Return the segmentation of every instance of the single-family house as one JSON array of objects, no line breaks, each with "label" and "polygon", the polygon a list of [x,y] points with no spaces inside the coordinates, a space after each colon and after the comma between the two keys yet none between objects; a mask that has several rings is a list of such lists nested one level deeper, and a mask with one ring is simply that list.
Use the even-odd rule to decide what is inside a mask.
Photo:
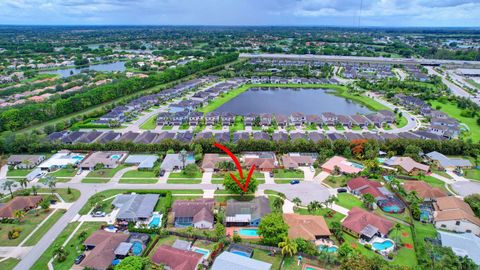
[{"label": "single-family house", "polygon": [[434,223],[435,227],[439,229],[448,230],[456,232],[468,233],[472,233],[476,235],[480,235],[480,218],[476,217],[473,211],[467,203],[460,199],[451,195],[446,197],[441,197],[436,199],[434,206],[435,210],[434,217]]},{"label": "single-family house", "polygon": [[260,115],[260,125],[263,126],[270,126],[272,122],[273,116],[272,114],[268,113],[264,113]]},{"label": "single-family house", "polygon": [[156,205],[159,198],[159,194],[123,194],[116,196],[112,203],[115,207],[119,209],[116,217],[117,221],[131,222],[146,221],[152,216],[154,210]]},{"label": "single-family house", "polygon": [[101,164],[104,168],[108,168],[110,169],[115,168],[127,157],[128,153],[120,151],[107,151],[109,152],[97,151],[99,152],[94,152],[86,156],[82,161],[79,166],[83,170],[88,170],[93,171],[96,165]]},{"label": "single-family house", "polygon": [[244,166],[249,169],[255,164],[256,170],[265,171],[271,171],[278,166],[278,163],[276,159],[275,154],[274,152],[245,152],[242,157],[243,163]]},{"label": "single-family house", "polygon": [[154,168],[156,161],[160,158],[156,155],[130,155],[124,160],[124,164],[135,165],[140,169],[153,169],[153,166]]},{"label": "single-family house", "polygon": [[214,199],[198,199],[194,200],[177,200],[173,203],[172,208],[172,213],[174,225],[176,227],[185,227],[192,226],[196,228],[203,229],[209,229],[213,228],[214,223],[214,219],[213,208],[215,202]]},{"label": "single-family house", "polygon": [[288,141],[288,134],[284,132],[274,132],[272,135],[272,139],[277,142],[282,141]]},{"label": "single-family house", "polygon": [[46,157],[43,155],[12,155],[8,158],[7,163],[8,165],[13,167],[16,169],[31,169],[35,167],[39,164],[44,161]]},{"label": "single-family house", "polygon": [[227,205],[225,213],[225,225],[230,227],[239,226],[252,226],[257,227],[263,217],[271,212],[268,199],[262,196],[263,197],[257,197],[250,201],[237,201],[232,199],[227,201]]},{"label": "single-family house", "polygon": [[288,238],[294,239],[301,238],[308,241],[313,241],[318,240],[324,238],[328,238],[331,234],[331,233],[323,217],[316,215],[302,215],[296,214],[290,213],[292,214],[283,214],[283,218],[285,222],[289,227],[288,232]]},{"label": "single-family house", "polygon": [[457,256],[464,257],[466,256],[472,260],[475,264],[480,265],[480,237],[477,236],[471,233],[452,233],[439,230],[438,233],[438,240],[440,240],[441,246],[451,248],[452,250]]},{"label": "single-family house", "polygon": [[274,117],[276,122],[279,127],[283,127],[282,128],[287,126],[288,122],[288,117],[282,114],[275,114]]},{"label": "single-family house", "polygon": [[271,270],[272,266],[271,264],[234,253],[228,251],[224,251],[216,258],[212,266],[211,270],[267,270]]},{"label": "single-family house", "polygon": [[110,268],[114,259],[116,259],[115,251],[120,244],[125,241],[129,238],[129,234],[123,233],[116,233],[108,232],[104,230],[97,230],[90,235],[83,243],[85,247],[88,251],[87,255],[84,260],[80,264],[80,266],[91,269],[100,270],[105,270]]},{"label": "single-family house", "polygon": [[254,132],[252,135],[254,140],[270,140],[270,135],[268,133],[261,131],[257,131],[259,132]]},{"label": "single-family house", "polygon": [[18,210],[22,210],[26,212],[37,207],[38,205],[42,200],[42,196],[17,196],[12,199],[6,203],[2,205],[0,205],[0,219],[11,219],[15,218],[14,213]]},{"label": "single-family house", "polygon": [[300,112],[293,112],[295,113],[291,113],[289,117],[289,122],[290,124],[295,126],[299,126],[303,125],[304,122],[305,124],[306,117],[305,119],[305,114],[304,114]]},{"label": "single-family house", "polygon": [[313,153],[290,153],[282,155],[281,160],[282,158],[282,164],[285,169],[297,169],[302,166],[304,167],[307,166],[312,166],[316,159],[318,155],[319,154]]},{"label": "single-family house", "polygon": [[422,163],[417,162],[410,157],[398,157],[394,156],[384,162],[385,165],[394,167],[402,170],[411,175],[417,175],[419,172],[428,173],[430,169],[428,165],[420,164]]},{"label": "single-family house", "polygon": [[235,115],[233,113],[227,112],[223,112],[220,117],[222,122],[223,127],[224,126],[228,126],[232,125],[235,121]]},{"label": "single-family house", "polygon": [[161,245],[155,252],[151,258],[152,262],[158,265],[162,264],[172,270],[196,270],[198,266],[203,260],[203,255],[197,252],[185,250],[178,249],[167,245]]},{"label": "single-family house", "polygon": [[336,169],[337,166],[340,173],[347,174],[354,174],[358,173],[363,170],[363,166],[348,161],[347,159],[340,156],[335,156],[331,158],[321,166],[322,170],[325,171],[329,173],[333,173]]},{"label": "single-family house", "polygon": [[375,236],[383,237],[387,237],[394,224],[393,222],[387,219],[370,212],[357,207],[353,207],[348,213],[348,216],[343,220],[342,225],[343,229],[348,233],[352,235],[368,242]]},{"label": "single-family house", "polygon": [[455,158],[450,158],[438,152],[434,151],[433,152],[427,153],[426,156],[427,160],[428,160],[436,165],[435,166],[439,168],[440,169],[448,170],[452,171],[456,169],[468,169],[472,167],[473,166],[469,159]]},{"label": "single-family house", "polygon": [[43,162],[39,165],[38,166],[41,170],[46,171],[52,171],[57,169],[64,168],[70,165],[75,167],[76,166],[84,159],[85,155],[71,152],[68,150],[62,150],[57,153],[53,155],[48,159]]},{"label": "single-family house", "polygon": [[423,199],[425,201],[434,201],[438,198],[447,196],[447,195],[442,189],[435,187],[430,186],[430,185],[423,181],[411,180],[405,180],[403,184],[403,188],[407,191],[410,192],[415,191],[418,197]]},{"label": "single-family house", "polygon": [[203,113],[197,112],[191,112],[188,118],[189,124],[191,126],[197,126],[200,122],[203,116]]},{"label": "single-family house", "polygon": [[210,112],[206,114],[205,119],[205,124],[209,126],[212,126],[216,124],[220,119],[220,113],[216,112]]},{"label": "single-family house", "polygon": [[208,172],[212,172],[216,170],[218,170],[218,163],[225,161],[231,161],[231,159],[229,157],[225,156],[221,156],[218,154],[205,154],[203,159],[201,167],[203,171]]},{"label": "single-family house", "polygon": [[230,142],[230,133],[228,132],[216,132],[214,135],[215,141],[221,143],[225,143]]},{"label": "single-family house", "polygon": [[182,155],[177,153],[178,154],[167,154],[162,162],[161,167],[160,165],[161,170],[164,170],[170,172],[176,170],[181,170],[186,166],[190,164],[194,164],[195,160],[192,153],[187,153],[186,157],[182,157]]}]

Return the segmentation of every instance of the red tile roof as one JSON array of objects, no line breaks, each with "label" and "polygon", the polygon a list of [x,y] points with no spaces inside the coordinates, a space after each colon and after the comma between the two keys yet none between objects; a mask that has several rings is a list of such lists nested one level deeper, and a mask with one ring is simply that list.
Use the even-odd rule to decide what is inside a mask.
[{"label": "red tile roof", "polygon": [[120,244],[128,239],[129,234],[107,232],[103,230],[98,230],[93,233],[90,237],[85,240],[84,244],[89,245],[95,246],[95,248],[89,252],[85,259],[82,261],[81,266],[90,268],[95,269],[106,269],[111,266],[112,262],[115,258],[115,250]]},{"label": "red tile roof", "polygon": [[348,215],[342,223],[343,226],[354,232],[359,234],[367,225],[371,225],[377,228],[383,235],[387,235],[393,226],[393,222],[381,217],[362,209],[357,207],[353,207],[348,213]]},{"label": "red tile roof", "polygon": [[435,188],[426,183],[422,181],[410,180],[408,180],[404,182],[404,189],[410,192],[412,191],[416,191],[417,195],[421,198],[426,199],[426,198],[433,199],[447,196],[447,195],[444,191],[439,188]]},{"label": "red tile roof", "polygon": [[384,196],[383,194],[378,188],[382,187],[382,185],[378,182],[369,180],[360,176],[349,181],[347,184],[350,190],[355,190],[359,192],[361,194],[370,194],[374,196],[375,198]]},{"label": "red tile roof", "polygon": [[177,249],[167,245],[161,245],[155,252],[152,257],[152,261],[156,264],[164,264],[169,267],[173,270],[196,270],[199,263],[200,263],[203,256],[202,254],[196,252]]}]

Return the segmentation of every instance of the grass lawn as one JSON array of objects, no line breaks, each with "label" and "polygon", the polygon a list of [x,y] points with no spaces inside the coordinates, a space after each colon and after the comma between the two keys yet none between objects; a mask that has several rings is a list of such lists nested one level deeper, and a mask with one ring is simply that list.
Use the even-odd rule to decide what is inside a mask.
[{"label": "grass lawn", "polygon": [[277,254],[275,257],[269,256],[269,252],[264,250],[258,249],[254,249],[252,258],[258,260],[272,264],[271,270],[272,269],[280,269],[280,265],[282,261],[282,256],[281,254]]},{"label": "grass lawn", "polygon": [[119,183],[124,184],[154,184],[158,182],[158,179],[134,178],[136,179],[126,178],[121,178],[119,181]]},{"label": "grass lawn", "polygon": [[277,169],[279,170],[274,170],[274,178],[296,178],[303,179],[304,177],[304,172],[300,170],[293,170],[281,169]]},{"label": "grass lawn", "polygon": [[60,169],[54,172],[48,174],[56,177],[71,177],[75,176],[76,172],[77,171],[73,168],[68,169],[64,168],[66,169]]},{"label": "grass lawn", "polygon": [[417,177],[411,177],[425,182],[432,186],[432,187],[436,187],[439,188],[448,193],[448,191],[445,187],[445,182],[442,181],[432,176],[425,176],[421,178],[421,179]]},{"label": "grass lawn", "polygon": [[[77,200],[80,196],[81,195],[79,190],[71,188],[70,189],[70,194],[68,193],[68,189],[66,188],[56,188],[53,193],[57,193],[65,202],[73,202]],[[37,190],[40,193],[51,193],[50,189],[45,188],[41,188]]]},{"label": "grass lawn", "polygon": [[36,244],[41,238],[60,218],[66,211],[67,210],[62,209],[58,209],[55,213],[51,214],[47,220],[30,238],[26,241],[25,246],[32,246]]},{"label": "grass lawn", "polygon": [[318,215],[323,216],[328,226],[330,227],[332,222],[336,222],[335,221],[339,222],[346,216],[338,212],[332,211],[334,213],[332,217],[328,216],[328,209],[324,208],[319,209],[313,212],[309,212],[307,209],[303,208],[295,208],[295,213],[297,213],[303,215]]},{"label": "grass lawn", "polygon": [[231,126],[230,131],[233,132],[239,131],[241,130],[245,130],[245,126],[244,124],[243,117],[239,116],[236,116],[234,122],[233,126]]},{"label": "grass lawn", "polygon": [[354,125],[354,127],[353,125],[351,129],[354,130],[361,130],[363,129],[359,126],[358,125]]},{"label": "grass lawn", "polygon": [[163,126],[162,125],[162,130],[172,130],[173,128],[173,126],[167,125]]},{"label": "grass lawn", "polygon": [[[25,216],[20,224],[1,224],[0,236],[1,246],[16,246],[24,240],[37,226],[41,222],[45,219],[50,215],[52,211],[46,212],[43,210],[38,210],[38,216],[36,216],[34,211],[29,211]],[[8,239],[8,232],[14,228],[22,230],[19,237],[15,239]]]},{"label": "grass lawn", "polygon": [[15,258],[8,258],[7,260],[0,262],[0,269],[5,270],[10,270],[14,268],[14,267],[21,261]]},{"label": "grass lawn", "polygon": [[480,170],[476,169],[470,169],[468,170],[464,170],[465,177],[469,179],[480,181]]},{"label": "grass lawn", "polygon": [[318,128],[319,127],[315,124],[308,124],[310,125],[305,125],[305,130],[312,131],[316,131]]},{"label": "grass lawn", "polygon": [[111,169],[107,168],[91,171],[85,178],[85,179],[92,178],[110,178],[114,176],[115,174],[116,173],[122,169],[123,169],[129,166],[125,165],[121,164],[123,165],[120,165],[115,168]]},{"label": "grass lawn", "polygon": [[330,175],[324,181],[326,184],[334,188],[346,186],[346,184],[351,178],[352,177],[347,177],[342,175],[338,176],[334,176]]},{"label": "grass lawn", "polygon": [[223,184],[223,178],[222,180],[216,179],[212,179],[211,182],[213,184]]},{"label": "grass lawn", "polygon": [[244,85],[236,89],[230,91],[226,93],[222,94],[209,103],[208,105],[197,110],[204,113],[206,113],[211,112],[217,109],[225,103],[231,100],[242,93],[249,89],[252,85]]},{"label": "grass lawn", "polygon": [[190,126],[189,125],[188,123],[182,123],[180,127],[179,126],[179,130],[188,130]]},{"label": "grass lawn", "polygon": [[24,177],[29,174],[32,170],[26,169],[9,169],[7,173],[7,176],[20,177]]},{"label": "grass lawn", "polygon": [[455,118],[456,119],[462,123],[468,126],[470,130],[465,138],[471,138],[474,142],[478,142],[480,139],[480,127],[477,123],[475,118],[471,118],[465,117],[461,115],[462,111],[461,109],[457,108],[456,104],[452,103],[440,103],[439,101],[435,100],[431,100],[429,101],[434,109],[437,106],[441,106],[440,111],[442,111],[446,113],[451,117]]},{"label": "grass lawn", "polygon": [[170,179],[170,177],[167,181],[168,184],[199,184],[201,183],[201,179],[196,180],[194,179]]},{"label": "grass lawn", "polygon": [[106,183],[110,181],[110,178],[85,178],[80,182],[85,183]]},{"label": "grass lawn", "polygon": [[154,171],[142,170],[137,170],[133,171],[127,171],[127,172],[123,174],[122,178],[157,178]]},{"label": "grass lawn", "polygon": [[193,179],[197,178],[201,179],[203,174],[202,173],[199,169],[194,175],[189,175],[187,176],[183,171],[181,172],[174,172],[170,173],[168,180],[169,179],[183,179],[187,178],[189,179],[193,178]]},{"label": "grass lawn", "polygon": [[288,184],[292,181],[291,180],[287,179],[279,179],[281,180],[274,179],[274,182],[277,184]]},{"label": "grass lawn", "polygon": [[408,121],[407,120],[404,116],[400,117],[397,114],[396,120],[396,124],[397,128],[401,128],[407,125]]},{"label": "grass lawn", "polygon": [[140,125],[140,129],[147,130],[154,130],[156,128],[157,124],[156,125],[157,115],[154,115],[148,119],[143,123]]},{"label": "grass lawn", "polygon": [[335,203],[337,204],[348,209],[351,209],[356,206],[357,207],[363,208],[363,204],[361,200],[353,195],[348,193],[338,193],[338,197],[337,195],[338,200],[339,201]]},{"label": "grass lawn", "polygon": [[172,194],[172,195],[176,196],[174,195],[189,194],[198,194],[203,195],[204,191],[199,189],[193,190],[194,189],[190,190],[171,190]]}]

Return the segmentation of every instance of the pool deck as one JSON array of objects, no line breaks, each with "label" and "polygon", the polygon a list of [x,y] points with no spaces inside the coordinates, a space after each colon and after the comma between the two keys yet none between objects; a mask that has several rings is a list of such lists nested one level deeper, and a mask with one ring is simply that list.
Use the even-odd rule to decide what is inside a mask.
[{"label": "pool deck", "polygon": [[232,237],[233,237],[236,231],[237,233],[241,238],[246,239],[258,239],[261,237],[259,236],[247,236],[241,235],[238,233],[240,229],[257,229],[257,227],[227,227],[226,230],[226,235]]}]

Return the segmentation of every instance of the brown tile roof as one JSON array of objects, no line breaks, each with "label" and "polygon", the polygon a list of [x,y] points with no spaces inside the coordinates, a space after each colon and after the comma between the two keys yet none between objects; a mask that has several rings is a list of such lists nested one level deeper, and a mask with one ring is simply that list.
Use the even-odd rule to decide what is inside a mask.
[{"label": "brown tile roof", "polygon": [[282,162],[284,167],[289,168],[298,168],[299,166],[299,164],[313,164],[313,163],[315,160],[310,156],[301,156],[303,155],[297,156],[291,156],[286,154],[282,156]]},{"label": "brown tile roof", "polygon": [[425,199],[429,198],[433,199],[447,196],[447,195],[444,191],[439,188],[433,187],[426,183],[422,181],[410,180],[408,180],[404,182],[404,189],[410,192],[412,191],[416,191],[417,195],[421,198]]},{"label": "brown tile roof", "polygon": [[283,214],[284,221],[289,227],[288,234],[289,238],[295,239],[298,238],[302,238],[306,240],[315,240],[317,236],[330,236],[331,234],[327,225],[323,217],[322,216],[310,215],[287,214]]},{"label": "brown tile roof", "polygon": [[452,209],[454,210],[450,210],[440,211],[436,212],[435,220],[436,222],[440,221],[459,220],[467,220],[472,223],[478,225],[476,226],[480,226],[480,219],[460,209]]},{"label": "brown tile roof", "polygon": [[250,168],[254,163],[256,167],[256,168],[261,169],[270,170],[275,168],[275,160],[274,160],[271,158],[245,158],[245,160],[244,165],[248,168]]},{"label": "brown tile roof", "polygon": [[357,207],[353,207],[348,213],[348,215],[342,223],[343,226],[356,233],[360,234],[363,229],[368,225],[371,225],[375,227],[384,235],[388,234],[388,233],[394,225],[393,222],[381,217],[362,209]]},{"label": "brown tile roof", "polygon": [[384,194],[378,189],[383,186],[378,182],[366,179],[367,178],[362,177],[358,177],[351,180],[347,183],[347,185],[350,189],[351,190],[355,190],[359,192],[361,194],[370,194],[376,198],[380,197],[384,197]]},{"label": "brown tile roof", "polygon": [[395,166],[399,166],[405,170],[405,171],[410,172],[416,169],[427,172],[429,171],[429,166],[417,162],[411,158],[409,157],[398,157],[389,165]]},{"label": "brown tile roof", "polygon": [[462,210],[466,213],[471,214],[469,215],[474,215],[474,213],[468,204],[466,203],[462,200],[456,197],[452,196],[449,196],[445,197],[437,198],[436,203],[437,210],[442,211],[447,210],[458,209]]},{"label": "brown tile roof", "polygon": [[17,196],[19,197],[15,197],[4,205],[0,207],[0,218],[13,218],[13,213],[17,210],[24,210],[36,207],[41,200],[42,200],[42,196]]},{"label": "brown tile roof", "polygon": [[120,245],[120,243],[128,240],[129,234],[119,233],[114,233],[108,232],[101,230],[99,230],[94,232],[91,236],[84,241],[84,245],[93,245],[96,247],[89,252],[85,259],[82,261],[81,266],[90,268],[95,269],[107,269],[112,263],[115,258],[114,250]]},{"label": "brown tile roof", "polygon": [[173,270],[196,270],[198,264],[201,260],[203,256],[202,254],[196,252],[177,249],[167,245],[161,245],[154,253],[151,260],[156,264],[164,264],[169,267]]},{"label": "brown tile roof", "polygon": [[205,154],[202,163],[201,168],[204,169],[215,169],[217,164],[222,161],[227,161],[230,159],[227,157],[223,157],[217,154]]}]

